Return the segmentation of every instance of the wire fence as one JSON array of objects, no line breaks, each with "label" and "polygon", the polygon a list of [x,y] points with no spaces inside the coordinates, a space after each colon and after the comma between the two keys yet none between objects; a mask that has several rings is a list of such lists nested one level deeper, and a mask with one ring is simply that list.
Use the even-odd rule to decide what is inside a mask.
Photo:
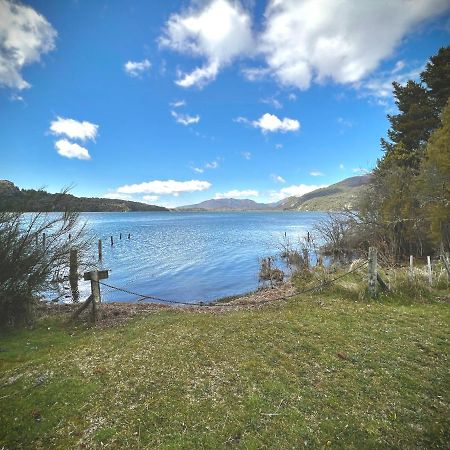
[{"label": "wire fence", "polygon": [[[103,281],[97,281],[100,285],[112,290],[125,293],[136,297],[136,301],[140,302],[147,300],[151,300],[162,303],[167,304],[181,305],[195,307],[204,307],[208,308],[219,307],[225,307],[236,306],[236,303],[214,302],[215,301],[208,303],[203,301],[195,302],[191,302],[174,299],[163,298],[148,294],[144,294],[120,287],[112,285]],[[366,266],[369,262],[365,261],[342,274],[331,279],[322,281],[311,287],[307,287],[292,294],[280,296],[277,300],[284,300],[319,290],[332,284]],[[263,299],[257,303],[264,303],[272,301],[272,300]]]}]

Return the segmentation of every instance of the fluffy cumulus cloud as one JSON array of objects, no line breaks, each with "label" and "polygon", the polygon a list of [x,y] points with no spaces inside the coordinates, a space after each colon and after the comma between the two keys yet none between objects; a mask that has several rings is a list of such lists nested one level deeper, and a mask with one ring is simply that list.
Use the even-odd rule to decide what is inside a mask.
[{"label": "fluffy cumulus cloud", "polygon": [[29,83],[23,79],[21,72],[24,66],[34,63],[39,61],[42,55],[54,49],[57,32],[46,19],[32,8],[10,0],[0,0],[0,85],[20,90],[31,87]]},{"label": "fluffy cumulus cloud", "polygon": [[443,12],[449,7],[448,0],[422,0],[418,1],[404,0],[389,1],[319,0],[271,0],[265,14],[266,26],[260,38],[260,50],[264,53],[267,63],[273,74],[282,84],[295,86],[301,89],[307,89],[312,81],[323,82],[329,79],[339,83],[352,83],[362,79],[375,69],[383,59],[390,56],[401,39],[412,27],[420,22]]},{"label": "fluffy cumulus cloud", "polygon": [[150,61],[147,59],[145,59],[141,61],[129,61],[124,64],[124,70],[129,76],[137,78],[141,77],[142,75],[150,69],[151,65]]},{"label": "fluffy cumulus cloud", "polygon": [[273,199],[280,200],[286,198],[290,196],[295,196],[299,197],[307,193],[315,190],[321,188],[327,187],[329,185],[312,185],[301,184],[297,185],[293,185],[283,188],[279,191],[270,192]]},{"label": "fluffy cumulus cloud", "polygon": [[194,180],[187,181],[165,180],[154,180],[152,181],[129,185],[125,185],[118,188],[114,191],[120,194],[144,194],[167,195],[172,195],[177,196],[182,193],[208,190],[212,184],[206,181]]},{"label": "fluffy cumulus cloud", "polygon": [[[183,87],[200,86],[214,79],[222,68],[240,56],[260,55],[266,64],[241,69],[245,77],[253,81],[272,76],[281,84],[305,90],[314,82],[321,83],[328,81],[353,84],[367,78],[379,65],[381,61],[392,56],[397,45],[418,24],[442,13],[450,7],[448,0],[382,0],[378,1],[330,0],[269,0],[264,15],[264,23],[258,34],[252,35],[251,17],[238,0],[206,0],[191,2],[198,7],[192,7],[186,13],[172,15],[166,24],[164,33],[160,40],[162,45],[183,53],[203,58],[205,63],[191,72],[182,74],[176,82]],[[394,73],[401,73],[405,64],[401,60],[394,69]]]},{"label": "fluffy cumulus cloud", "polygon": [[238,117],[235,121],[239,123],[244,123],[260,129],[263,133],[274,132],[283,132],[281,133],[296,131],[300,129],[300,122],[295,119],[285,118],[281,119],[275,115],[266,113],[257,120],[251,121],[244,117]]},{"label": "fluffy cumulus cloud", "polygon": [[76,143],[71,142],[66,139],[62,139],[55,142],[55,147],[59,155],[72,159],[89,160],[92,158],[91,157],[87,149],[83,147]]},{"label": "fluffy cumulus cloud", "polygon": [[204,64],[189,73],[181,73],[176,83],[182,87],[201,86],[215,79],[221,69],[232,62],[235,58],[241,54],[250,52],[253,46],[250,15],[241,6],[238,1],[222,0],[214,0],[201,3],[201,7],[192,7],[182,14],[173,14],[166,24],[164,33],[160,40],[161,45],[182,53],[191,54],[204,60]]},{"label": "fluffy cumulus cloud", "polygon": [[79,121],[72,119],[57,117],[57,119],[51,122],[50,127],[50,132],[55,135],[64,135],[71,139],[78,139],[82,141],[91,140],[95,140],[97,135],[99,126],[95,124],[91,123],[87,121]]},{"label": "fluffy cumulus cloud", "polygon": [[226,192],[220,193],[216,193],[215,196],[216,199],[233,198],[241,198],[256,197],[260,194],[257,190],[253,190],[249,189],[250,190],[231,190]]}]

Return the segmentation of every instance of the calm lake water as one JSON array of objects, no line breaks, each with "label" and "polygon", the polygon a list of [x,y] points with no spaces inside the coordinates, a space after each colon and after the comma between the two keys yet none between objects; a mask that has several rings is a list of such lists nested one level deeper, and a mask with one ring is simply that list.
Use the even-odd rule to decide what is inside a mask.
[{"label": "calm lake water", "polygon": [[[143,294],[189,302],[209,301],[223,297],[252,291],[258,287],[258,276],[259,258],[277,253],[279,249],[278,244],[286,232],[289,237],[296,239],[312,229],[314,224],[325,217],[325,213],[309,212],[231,212],[227,213],[151,212],[135,212],[131,213],[91,213],[81,214],[94,238],[103,240],[103,268],[110,269],[109,279],[104,281],[112,285]],[[136,296],[122,292],[118,292],[102,286],[102,297],[104,301],[137,301]],[[81,299],[86,298],[90,291],[89,283],[80,282]],[[92,257],[97,254],[97,246],[92,248]],[[114,246],[110,245],[110,235],[114,237]],[[118,239],[122,232],[122,240]]]}]

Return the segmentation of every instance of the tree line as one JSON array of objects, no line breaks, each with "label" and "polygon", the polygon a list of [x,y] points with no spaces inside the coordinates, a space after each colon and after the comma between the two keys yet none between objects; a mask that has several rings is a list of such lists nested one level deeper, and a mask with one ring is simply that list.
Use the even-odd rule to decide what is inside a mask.
[{"label": "tree line", "polygon": [[358,225],[358,236],[368,244],[374,244],[382,248],[387,255],[396,260],[411,254],[420,256],[449,250],[450,244],[450,50],[449,46],[439,50],[437,54],[431,57],[421,74],[419,81],[409,80],[405,85],[393,82],[393,93],[398,113],[387,116],[390,123],[386,138],[381,138],[381,146],[384,154],[377,162],[369,189],[361,202],[359,216],[355,221]]}]

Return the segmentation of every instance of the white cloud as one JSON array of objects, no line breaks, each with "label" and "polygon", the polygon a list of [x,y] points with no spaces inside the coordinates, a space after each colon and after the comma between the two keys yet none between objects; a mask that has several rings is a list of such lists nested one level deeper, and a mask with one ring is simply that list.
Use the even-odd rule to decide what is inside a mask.
[{"label": "white cloud", "polygon": [[227,0],[213,0],[203,4],[203,8],[191,8],[184,13],[171,15],[166,25],[163,35],[160,39],[160,44],[181,53],[190,54],[203,58],[206,64],[197,68],[190,73],[181,74],[176,83],[181,87],[201,86],[215,79],[221,69],[232,62],[239,54],[251,52],[252,48],[251,18],[249,14],[241,7],[239,3]]},{"label": "white cloud", "polygon": [[283,104],[277,99],[274,97],[266,97],[268,98],[263,98],[259,101],[262,103],[267,104],[271,106],[276,109],[281,109],[283,108]]},{"label": "white cloud", "polygon": [[215,169],[219,167],[219,163],[217,161],[213,161],[211,162],[206,164],[205,167],[206,168],[211,169]]},{"label": "white cloud", "polygon": [[428,0],[412,1],[408,0],[386,1],[322,0],[271,0],[265,12],[266,25],[260,37],[260,48],[273,75],[281,84],[307,89],[313,81],[320,83],[330,80],[339,83],[353,83],[361,80],[375,70],[382,60],[390,56],[403,37],[418,23],[444,12],[449,6],[448,0]]},{"label": "white cloud", "polygon": [[76,143],[72,143],[65,139],[61,139],[55,143],[55,147],[60,155],[69,158],[74,158],[82,160],[90,160],[91,158],[87,149],[81,146]]},{"label": "white cloud", "polygon": [[170,106],[173,108],[177,108],[181,107],[186,106],[186,101],[184,100],[177,100],[172,102],[171,101]]},{"label": "white cloud", "polygon": [[95,124],[85,121],[81,122],[73,119],[68,119],[60,117],[56,117],[58,118],[50,123],[50,130],[52,134],[57,135],[64,135],[72,139],[78,139],[82,141],[89,140],[95,140],[98,130],[99,126]]},{"label": "white cloud", "polygon": [[300,123],[298,120],[287,118],[280,119],[275,115],[266,113],[256,121],[251,122],[252,126],[256,128],[260,128],[263,133],[272,132],[282,132],[297,131],[300,127]]},{"label": "white cloud", "polygon": [[159,198],[159,196],[155,195],[145,195],[142,197],[144,201],[149,202],[153,202],[158,200]]},{"label": "white cloud", "polygon": [[287,181],[282,177],[280,176],[275,174],[271,174],[271,177],[274,182],[280,183],[284,183]]},{"label": "white cloud", "polygon": [[10,95],[10,100],[14,102],[20,102],[25,103],[25,101],[23,97],[22,96],[15,93],[14,93]]},{"label": "white cloud", "polygon": [[252,156],[251,152],[245,151],[247,152],[242,152],[241,155],[245,158],[243,159],[250,160]]},{"label": "white cloud", "polygon": [[312,171],[308,174],[311,176],[317,177],[321,176],[325,176],[323,175],[325,174],[319,171]]},{"label": "white cloud", "polygon": [[378,105],[387,107],[392,99],[392,83],[395,81],[403,86],[409,79],[418,79],[420,74],[425,67],[425,64],[415,67],[405,68],[405,64],[399,65],[398,62],[391,71],[386,71],[378,73],[374,76],[367,79],[359,83],[355,83],[354,87],[357,89],[362,97],[374,97]]},{"label": "white cloud", "polygon": [[259,81],[263,79],[267,76],[270,75],[271,71],[269,68],[260,67],[252,68],[247,67],[247,68],[240,69],[245,78],[249,80],[250,81]]},{"label": "white cloud", "polygon": [[257,190],[253,190],[249,189],[250,190],[231,190],[226,192],[220,193],[216,193],[215,196],[216,199],[231,198],[241,198],[256,197],[260,194]]},{"label": "white cloud", "polygon": [[298,185],[294,185],[283,188],[280,191],[272,192],[271,195],[272,198],[280,200],[290,196],[295,196],[299,197],[307,193],[315,190],[321,188],[327,187],[329,185],[312,185],[300,184]]},{"label": "white cloud", "polygon": [[283,148],[283,145],[281,144],[276,144],[275,147],[278,151],[279,150]]},{"label": "white cloud", "polygon": [[343,163],[340,163],[339,165],[339,169],[341,170],[345,170],[343,169],[345,168]]},{"label": "white cloud", "polygon": [[176,196],[181,193],[188,192],[203,191],[209,189],[212,185],[208,181],[193,180],[187,181],[165,180],[154,180],[152,181],[129,185],[125,185],[118,188],[114,191],[123,194],[147,194],[168,195],[172,195]]},{"label": "white cloud", "polygon": [[207,163],[202,167],[192,167],[192,171],[193,170],[198,173],[202,173],[207,169],[216,169],[220,166],[219,162],[222,158],[221,159],[220,157],[215,160]]},{"label": "white cloud", "polygon": [[55,41],[57,33],[48,21],[31,7],[23,5],[15,1],[0,0],[0,85],[20,90],[31,87],[29,83],[23,79],[21,72],[24,66],[40,61],[41,55],[47,53],[55,48]]},{"label": "white cloud", "polygon": [[144,73],[150,69],[151,65],[150,61],[147,59],[145,59],[141,61],[129,61],[124,64],[124,69],[126,73],[132,77],[141,77]]},{"label": "white cloud", "polygon": [[128,200],[133,201],[133,199],[131,195],[124,194],[120,194],[115,192],[110,192],[103,195],[102,198],[113,199],[124,200]]},{"label": "white cloud", "polygon": [[171,110],[171,115],[175,118],[176,122],[181,124],[185,126],[198,123],[200,121],[200,117],[199,115],[191,116],[187,114],[183,114],[179,113],[178,112],[173,110],[172,112]]},{"label": "white cloud", "polygon": [[297,98],[296,94],[292,93],[291,92],[288,96],[288,99],[291,101],[296,101],[297,99]]}]

